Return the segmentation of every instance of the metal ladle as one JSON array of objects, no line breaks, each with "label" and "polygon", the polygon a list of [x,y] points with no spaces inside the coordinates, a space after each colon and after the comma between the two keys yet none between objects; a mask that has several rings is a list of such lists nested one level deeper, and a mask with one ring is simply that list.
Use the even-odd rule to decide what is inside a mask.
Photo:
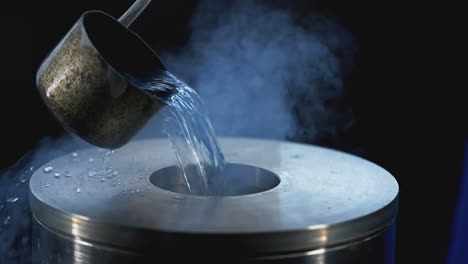
[{"label": "metal ladle", "polygon": [[151,2],[151,0],[138,0],[134,2],[134,3],[118,20],[122,25],[128,28],[144,10]]},{"label": "metal ladle", "polygon": [[[147,0],[138,0],[117,20],[102,11],[89,11],[84,13],[61,41],[44,60],[37,73],[36,82],[40,95],[47,106],[65,129],[89,143],[104,148],[115,149],[127,143],[146,123],[158,110],[165,106],[164,102],[153,98],[141,90],[133,77],[163,74],[167,72],[162,62],[150,47],[137,35],[127,28],[138,17],[151,1]],[[162,96],[168,91],[161,91]]]}]

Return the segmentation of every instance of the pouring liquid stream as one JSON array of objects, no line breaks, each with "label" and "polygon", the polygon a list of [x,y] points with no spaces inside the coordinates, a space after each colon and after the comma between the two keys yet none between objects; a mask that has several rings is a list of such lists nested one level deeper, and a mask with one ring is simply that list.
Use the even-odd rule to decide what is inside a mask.
[{"label": "pouring liquid stream", "polygon": [[223,172],[225,160],[211,123],[204,108],[204,103],[197,93],[187,85],[168,72],[164,71],[156,74],[142,81],[128,76],[138,87],[151,96],[153,100],[162,100],[167,104],[163,126],[163,131],[168,137],[173,148],[184,177],[187,193],[199,195],[216,195],[223,191]]}]

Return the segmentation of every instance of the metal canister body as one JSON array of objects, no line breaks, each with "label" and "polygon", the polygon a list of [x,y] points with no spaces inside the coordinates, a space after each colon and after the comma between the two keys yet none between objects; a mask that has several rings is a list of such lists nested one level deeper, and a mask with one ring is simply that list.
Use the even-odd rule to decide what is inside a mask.
[{"label": "metal canister body", "polygon": [[[372,163],[348,154],[319,147],[276,141],[245,139],[222,139],[221,143],[227,159],[231,163],[226,167],[234,179],[238,177],[241,191],[224,196],[197,196],[177,192],[177,179],[181,177],[178,173],[169,174],[167,168],[175,164],[168,153],[172,153],[170,145],[164,140],[136,141],[118,151],[109,165],[112,169],[97,175],[88,158],[101,155],[97,149],[78,152],[79,162],[69,154],[43,166],[53,166],[54,170],[66,172],[72,176],[57,178],[39,169],[31,179],[31,206],[35,222],[33,259],[38,263],[161,263],[181,261],[200,261],[210,263],[393,263],[394,243],[394,224],[398,202],[398,184],[388,172]],[[163,185],[158,177],[170,177],[170,184]]]},{"label": "metal canister body", "polygon": [[333,247],[323,248],[308,251],[258,256],[244,255],[240,252],[225,255],[213,253],[208,253],[198,244],[193,246],[207,255],[192,254],[183,250],[177,251],[161,252],[156,249],[153,254],[141,255],[131,251],[120,250],[120,249],[87,243],[82,243],[70,236],[63,236],[46,228],[35,220],[34,235],[36,246],[34,250],[34,263],[117,263],[122,264],[145,263],[178,263],[184,261],[199,261],[203,263],[235,263],[258,264],[262,263],[275,264],[319,264],[324,263],[365,264],[394,264],[394,236],[395,228],[393,224],[383,232],[373,236],[365,237],[359,240]]}]

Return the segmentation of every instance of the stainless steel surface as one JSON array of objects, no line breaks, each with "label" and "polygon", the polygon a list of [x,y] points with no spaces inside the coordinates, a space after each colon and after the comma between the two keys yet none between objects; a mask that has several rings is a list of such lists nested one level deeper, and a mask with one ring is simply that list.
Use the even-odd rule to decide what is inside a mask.
[{"label": "stainless steel surface", "polygon": [[365,238],[334,246],[305,251],[262,255],[245,255],[240,250],[225,254],[219,251],[219,247],[208,247],[198,242],[193,242],[191,250],[177,249],[170,251],[162,250],[157,247],[153,248],[152,254],[143,255],[128,251],[85,242],[75,237],[61,235],[34,221],[34,243],[40,244],[34,250],[34,259],[42,261],[41,263],[58,264],[110,263],[114,264],[155,263],[171,263],[200,262],[206,264],[292,264],[394,264],[394,224],[383,232]]},{"label": "stainless steel surface", "polygon": [[[77,236],[82,240],[136,252],[144,252],[154,249],[155,245],[161,248],[173,246],[189,247],[192,242],[208,245],[227,244],[229,249],[259,254],[302,251],[332,246],[367,237],[382,232],[392,224],[397,212],[398,184],[388,172],[373,163],[348,154],[314,146],[266,140],[242,139],[226,139],[220,140],[228,161],[263,168],[276,174],[282,179],[278,186],[265,192],[240,196],[209,197],[174,193],[154,186],[149,181],[150,175],[157,170],[173,165],[172,150],[167,141],[161,140],[135,141],[115,153],[108,165],[120,173],[105,181],[95,175],[91,178],[89,172],[97,170],[96,164],[88,161],[88,157],[101,158],[104,154],[95,149],[79,151],[80,161],[73,160],[71,154],[52,161],[44,166],[52,166],[58,172],[70,171],[73,176],[55,178],[52,173],[45,173],[41,167],[30,180],[32,212],[39,222],[56,232]],[[166,243],[169,235],[171,243]]]}]

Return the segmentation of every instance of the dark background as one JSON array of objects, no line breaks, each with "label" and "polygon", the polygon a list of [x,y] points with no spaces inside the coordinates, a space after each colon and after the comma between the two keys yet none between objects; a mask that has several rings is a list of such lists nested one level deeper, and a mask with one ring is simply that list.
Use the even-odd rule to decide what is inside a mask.
[{"label": "dark background", "polygon": [[[443,263],[449,246],[452,218],[455,207],[462,166],[463,153],[468,130],[463,91],[466,86],[458,82],[462,72],[458,64],[464,63],[457,47],[462,45],[455,39],[463,32],[456,28],[461,23],[455,7],[439,3],[412,6],[391,1],[298,1],[269,1],[283,8],[291,8],[300,14],[319,10],[333,14],[353,33],[360,45],[352,72],[345,81],[347,96],[355,114],[356,124],[346,137],[339,140],[322,139],[315,143],[355,153],[381,165],[395,175],[400,185],[400,211],[397,223],[397,263]],[[34,82],[35,73],[42,60],[85,10],[100,9],[118,17],[133,1],[56,1],[44,0],[12,7],[3,7],[1,21],[2,32],[0,69],[1,73],[0,112],[1,128],[0,169],[10,166],[45,136],[58,136],[65,133],[49,114],[36,93]],[[196,1],[160,1],[154,0],[150,7],[131,28],[138,33],[158,52],[175,51],[183,47],[190,35],[190,17],[196,6]]]}]

